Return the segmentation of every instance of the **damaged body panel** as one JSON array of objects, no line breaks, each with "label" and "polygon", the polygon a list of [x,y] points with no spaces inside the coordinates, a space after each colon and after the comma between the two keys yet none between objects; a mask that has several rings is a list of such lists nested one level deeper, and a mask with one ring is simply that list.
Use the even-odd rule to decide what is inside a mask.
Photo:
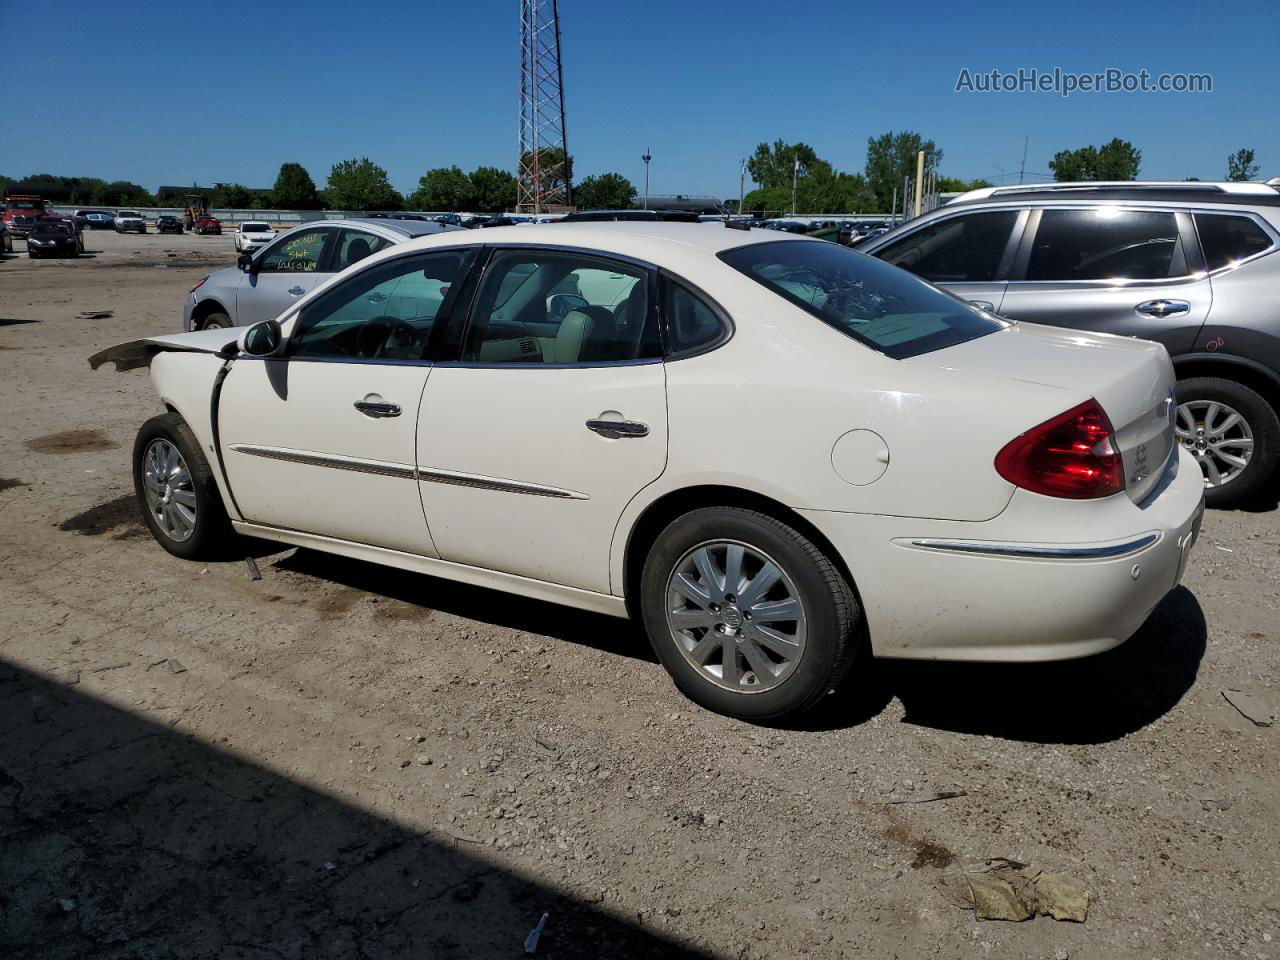
[{"label": "damaged body panel", "polygon": [[115,362],[117,371],[122,372],[149,366],[156,355],[162,352],[186,352],[210,354],[221,354],[230,345],[234,348],[235,338],[225,330],[216,329],[189,333],[159,336],[124,342],[105,349],[90,356],[88,361],[92,369],[96,370],[107,362]]}]

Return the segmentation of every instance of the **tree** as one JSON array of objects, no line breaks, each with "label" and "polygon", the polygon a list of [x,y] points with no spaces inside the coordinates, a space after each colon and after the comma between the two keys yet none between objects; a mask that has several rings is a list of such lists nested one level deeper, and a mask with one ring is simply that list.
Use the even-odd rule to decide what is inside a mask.
[{"label": "tree", "polygon": [[618,173],[609,172],[598,176],[590,176],[574,187],[573,193],[575,202],[579,209],[590,210],[606,210],[631,208],[635,205],[636,189],[630,181]]},{"label": "tree", "polygon": [[1242,148],[1228,157],[1228,170],[1226,179],[1230,181],[1249,181],[1257,178],[1260,168],[1255,162],[1255,154],[1252,148]]},{"label": "tree", "polygon": [[1137,179],[1142,155],[1130,142],[1114,138],[1101,147],[1086,146],[1075,150],[1059,151],[1048,164],[1058,182],[1124,181]]},{"label": "tree", "polygon": [[250,190],[241,184],[221,184],[211,197],[211,206],[222,208],[245,209],[250,208],[253,200],[253,196]]},{"label": "tree", "polygon": [[282,164],[272,190],[272,202],[279,208],[293,210],[314,210],[320,208],[320,201],[314,181],[304,167],[297,163],[287,162]]},{"label": "tree", "polygon": [[513,209],[516,203],[516,178],[506,170],[494,167],[480,166],[469,174],[474,207],[478,211],[497,213]]},{"label": "tree", "polygon": [[819,162],[814,150],[805,143],[788,144],[779,138],[771,145],[761,142],[747,162],[747,168],[752,180],[762,188],[791,187],[793,177],[796,173],[796,162],[799,161],[798,176],[805,177],[815,163]]},{"label": "tree", "polygon": [[937,190],[944,193],[961,192],[991,187],[991,183],[981,178],[970,181],[958,178],[939,176],[936,181]]},{"label": "tree", "polygon": [[326,187],[326,198],[329,206],[339,210],[379,211],[400,209],[403,205],[403,198],[391,187],[386,170],[375,164],[366,157],[343,161],[334,165],[331,170]]},{"label": "tree", "polygon": [[938,170],[943,154],[931,140],[923,140],[920,134],[913,131],[903,131],[899,133],[888,132],[878,137],[868,139],[866,166],[866,178],[875,197],[877,212],[891,212],[895,190],[901,203],[904,178],[911,177],[914,181],[917,171],[917,155],[922,150],[925,154],[925,173]]},{"label": "tree", "polygon": [[457,165],[428,170],[420,179],[418,188],[408,200],[415,209],[437,211],[472,210],[475,204],[475,191],[472,181]]},{"label": "tree", "polygon": [[[573,156],[567,154],[560,148],[543,147],[536,151],[536,157],[542,194],[547,195],[560,191],[566,195],[570,194],[569,186],[573,178]],[[518,169],[522,171],[528,169],[532,175],[535,153],[531,152],[521,155]]]}]

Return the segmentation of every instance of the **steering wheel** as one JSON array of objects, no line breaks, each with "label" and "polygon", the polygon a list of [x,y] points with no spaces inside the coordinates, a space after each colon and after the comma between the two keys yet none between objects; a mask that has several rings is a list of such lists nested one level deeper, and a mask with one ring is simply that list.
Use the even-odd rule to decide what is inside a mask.
[{"label": "steering wheel", "polygon": [[356,341],[356,352],[358,357],[373,358],[380,356],[393,336],[397,338],[399,346],[416,346],[418,342],[417,332],[410,324],[398,318],[389,316],[379,316],[361,325],[358,331]]}]

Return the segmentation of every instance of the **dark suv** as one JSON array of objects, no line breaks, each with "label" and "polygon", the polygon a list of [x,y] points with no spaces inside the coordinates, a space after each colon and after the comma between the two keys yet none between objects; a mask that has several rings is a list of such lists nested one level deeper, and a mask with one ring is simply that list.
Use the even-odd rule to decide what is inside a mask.
[{"label": "dark suv", "polygon": [[1197,456],[1204,472],[1207,502],[1219,506],[1238,504],[1256,495],[1271,479],[1280,449],[1280,191],[1263,183],[1138,182],[1037,185],[976,190],[861,246],[860,250],[910,271],[986,309],[1012,319],[1145,338],[1165,344],[1178,374],[1175,428],[1181,443]]}]

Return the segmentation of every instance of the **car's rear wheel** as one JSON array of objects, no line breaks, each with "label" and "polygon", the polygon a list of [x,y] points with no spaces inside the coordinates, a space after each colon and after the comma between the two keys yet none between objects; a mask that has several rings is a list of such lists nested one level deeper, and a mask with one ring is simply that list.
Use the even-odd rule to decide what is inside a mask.
[{"label": "car's rear wheel", "polygon": [[234,536],[209,464],[185,421],[175,412],[150,418],[139,431],[133,449],[133,469],[136,494],[145,522],[155,538],[168,552],[185,559],[206,559],[221,556]]},{"label": "car's rear wheel", "polygon": [[1280,421],[1274,408],[1256,390],[1234,381],[1220,378],[1202,377],[1180,381],[1177,385],[1177,406],[1175,428],[1178,441],[1196,457],[1204,474],[1206,503],[1212,507],[1238,506],[1256,496],[1272,477],[1280,454]]},{"label": "car's rear wheel", "polygon": [[683,694],[707,708],[746,720],[767,721],[810,708],[841,681],[853,661],[856,646],[853,631],[860,614],[851,587],[833,563],[812,541],[790,526],[764,514],[740,508],[714,507],[694,510],[676,519],[657,537],[646,559],[641,580],[641,613],[653,648]]}]

